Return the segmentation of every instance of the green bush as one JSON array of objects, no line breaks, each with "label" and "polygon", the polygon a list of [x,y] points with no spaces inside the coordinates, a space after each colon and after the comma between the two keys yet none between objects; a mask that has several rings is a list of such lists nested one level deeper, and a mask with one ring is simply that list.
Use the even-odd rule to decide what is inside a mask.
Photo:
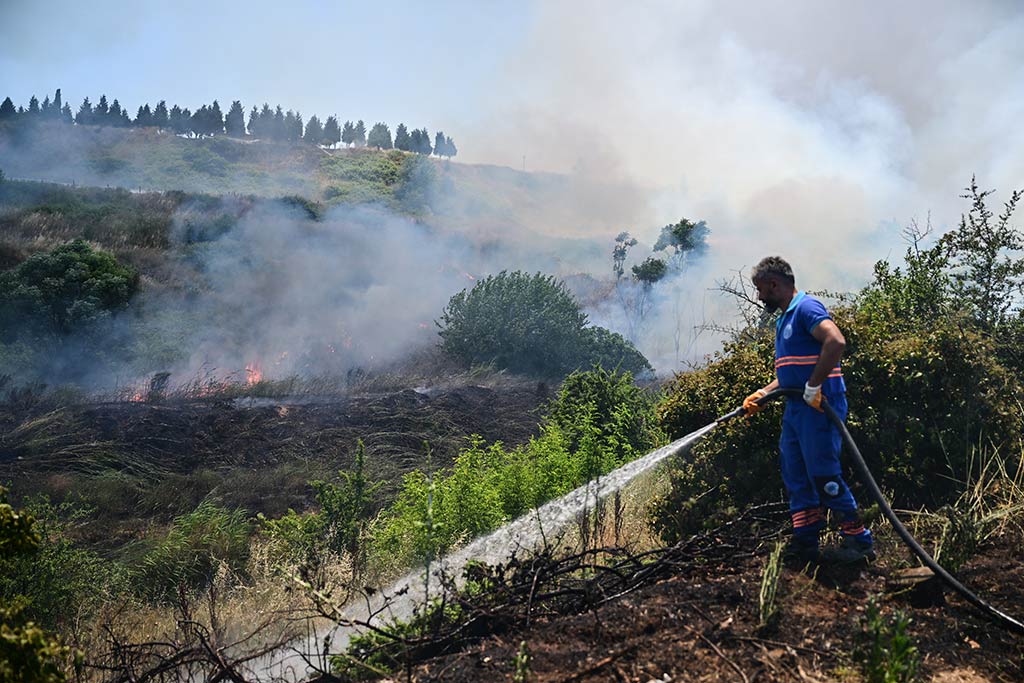
[{"label": "green bush", "polygon": [[[70,659],[78,668],[82,658],[80,654],[63,645],[26,616],[26,598],[21,595],[9,595],[5,589],[0,604],[0,683],[63,683],[66,679],[61,662]],[[42,541],[42,536],[35,527],[35,521],[31,514],[15,510],[7,501],[5,488],[0,488],[0,571],[5,581],[10,579],[10,573],[20,560],[31,559]]]},{"label": "green bush", "polygon": [[87,511],[68,503],[56,506],[40,496],[27,502],[26,510],[31,519],[38,545],[30,554],[5,552],[0,557],[0,601],[8,603],[24,600],[23,615],[47,628],[69,626],[98,607],[105,596],[122,588],[122,575],[117,564],[105,560],[94,552],[77,547],[69,537],[70,530],[87,515]]},{"label": "green bush", "polygon": [[469,365],[492,364],[500,368],[542,377],[560,376],[577,368],[590,367],[594,361],[635,372],[651,368],[644,357],[619,335],[586,327],[587,317],[564,284],[551,276],[502,271],[477,282],[473,288],[454,295],[444,309],[439,327],[443,351]]},{"label": "green bush", "polygon": [[541,435],[520,448],[506,450],[499,442],[488,446],[477,437],[457,455],[452,466],[429,475],[419,471],[407,474],[397,500],[374,521],[370,532],[375,555],[403,565],[426,561],[564,494],[659,445],[664,438],[654,426],[653,400],[632,384],[629,373],[611,373],[600,369],[572,375],[549,409],[551,413],[542,426]]},{"label": "green bush", "polygon": [[0,324],[9,338],[27,326],[33,326],[65,336],[125,306],[138,289],[139,275],[133,269],[120,265],[109,253],[93,250],[85,241],[76,240],[45,253],[32,256],[12,270],[0,274]]},{"label": "green bush", "polygon": [[365,447],[361,439],[357,445],[355,466],[352,472],[340,471],[338,483],[320,480],[310,482],[321,510],[303,515],[290,509],[279,519],[263,520],[263,530],[286,560],[315,565],[327,554],[349,556],[358,567],[362,560],[362,544],[371,509],[372,496],[381,484],[370,484],[365,477]]},{"label": "green bush", "polygon": [[244,575],[249,556],[250,524],[244,510],[228,510],[205,500],[192,512],[175,519],[165,538],[146,554],[132,580],[139,592],[148,599],[160,603],[172,603],[182,591],[190,595],[204,590],[211,584],[222,565],[236,574]]},{"label": "green bush", "polygon": [[[732,421],[696,444],[686,458],[673,458],[668,464],[671,490],[651,505],[655,527],[666,542],[671,543],[742,506],[780,498],[782,487],[777,461],[777,446],[781,406],[776,403],[751,420]],[[730,342],[703,368],[676,376],[665,390],[665,397],[656,408],[661,424],[670,439],[677,439],[706,425],[740,405],[744,397],[770,380],[774,372],[773,339],[768,331],[755,332],[747,340]]]}]

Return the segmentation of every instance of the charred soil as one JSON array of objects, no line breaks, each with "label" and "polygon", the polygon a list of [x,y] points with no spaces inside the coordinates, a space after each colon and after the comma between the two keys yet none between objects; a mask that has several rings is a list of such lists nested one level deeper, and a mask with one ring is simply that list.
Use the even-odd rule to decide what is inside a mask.
[{"label": "charred soil", "polygon": [[431,468],[445,467],[473,435],[515,446],[536,434],[543,403],[551,397],[546,387],[525,383],[498,387],[463,385],[414,390],[410,389],[341,397],[175,400],[153,403],[133,401],[68,405],[0,406],[0,482],[7,482],[16,501],[41,492],[55,501],[76,500],[95,510],[93,521],[81,528],[84,540],[114,546],[133,539],[149,524],[165,522],[211,496],[225,504],[276,517],[290,508],[301,510],[312,504],[311,479],[328,479],[352,465],[358,439],[366,444],[368,476],[385,484],[379,494],[383,502],[396,490],[403,473],[426,466],[429,447]]},{"label": "charred soil", "polygon": [[[525,680],[537,683],[603,681],[650,683],[657,681],[866,681],[857,648],[863,646],[867,605],[875,595],[884,621],[899,609],[911,617],[908,632],[920,655],[920,681],[1024,681],[1024,640],[985,621],[971,606],[948,591],[941,606],[914,608],[905,595],[886,592],[887,577],[908,562],[906,553],[893,542],[885,542],[880,561],[872,566],[818,569],[814,574],[784,568],[779,579],[778,616],[768,627],[759,623],[759,593],[768,551],[784,522],[780,517],[775,531],[767,534],[748,524],[646,555],[650,569],[640,580],[634,558],[624,558],[619,551],[594,551],[554,563],[532,563],[528,568],[498,569],[504,588],[472,600],[456,638],[438,638],[418,651],[432,654],[407,663],[395,680],[463,682]],[[960,573],[960,578],[994,604],[1018,617],[1024,607],[1024,573],[1016,543],[1006,537],[988,545]],[[465,637],[467,623],[491,625],[492,632],[482,638]],[[557,575],[564,577],[554,585],[547,581]]]}]

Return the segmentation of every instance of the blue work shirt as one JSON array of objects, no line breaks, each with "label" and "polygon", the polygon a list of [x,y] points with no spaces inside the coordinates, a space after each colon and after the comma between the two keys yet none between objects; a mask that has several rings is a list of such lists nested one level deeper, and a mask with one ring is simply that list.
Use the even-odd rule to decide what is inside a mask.
[{"label": "blue work shirt", "polygon": [[[823,304],[816,298],[800,291],[794,297],[785,311],[776,322],[775,353],[776,376],[781,387],[802,389],[809,379],[820,354],[822,345],[812,336],[812,332],[819,323],[831,317]],[[845,393],[846,389],[840,366],[836,365],[822,384],[822,391],[827,397]]]}]

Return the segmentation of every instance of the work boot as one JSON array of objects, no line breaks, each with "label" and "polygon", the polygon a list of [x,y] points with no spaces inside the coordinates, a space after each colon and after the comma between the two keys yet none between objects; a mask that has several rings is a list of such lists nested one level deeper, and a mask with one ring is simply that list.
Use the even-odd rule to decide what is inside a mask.
[{"label": "work boot", "polygon": [[876,554],[873,549],[873,543],[861,540],[854,536],[843,536],[840,546],[827,548],[819,554],[822,563],[840,565],[850,565],[862,563],[867,564],[876,560]]},{"label": "work boot", "polygon": [[786,567],[796,570],[802,570],[808,566],[815,566],[819,560],[820,555],[817,543],[809,543],[797,538],[791,538],[787,544],[783,552],[783,562]]}]

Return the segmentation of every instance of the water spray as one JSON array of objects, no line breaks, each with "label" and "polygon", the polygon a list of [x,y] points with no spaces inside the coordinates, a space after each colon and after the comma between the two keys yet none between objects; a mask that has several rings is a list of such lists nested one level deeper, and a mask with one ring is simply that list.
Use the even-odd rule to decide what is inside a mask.
[{"label": "water spray", "polygon": [[[559,533],[593,502],[603,500],[621,489],[628,483],[670,457],[687,452],[693,445],[723,424],[747,414],[741,406],[679,439],[617,469],[601,478],[593,480],[492,532],[473,541],[460,550],[436,561],[427,569],[418,569],[399,579],[388,590],[377,592],[362,602],[356,601],[338,609],[333,629],[311,633],[303,646],[294,647],[295,653],[344,651],[353,635],[372,618],[384,617],[391,622],[408,621],[419,608],[438,596],[430,593],[445,590],[445,577],[459,587],[463,582],[462,571],[471,560],[493,564],[510,560],[520,552],[534,552],[538,544]],[[847,428],[833,408],[823,400],[824,412],[839,430],[860,477],[881,510],[908,548],[940,579],[981,611],[984,616],[1000,627],[1019,635],[1024,635],[1024,624],[990,605],[968,589],[935,561],[912,536],[896,515],[880,490]],[[292,656],[269,655],[249,665],[254,672],[272,672],[280,678],[285,670],[294,670],[296,664]],[[785,396],[802,397],[802,389],[779,388],[758,399],[759,405]],[[430,573],[440,580],[431,583]]]}]

